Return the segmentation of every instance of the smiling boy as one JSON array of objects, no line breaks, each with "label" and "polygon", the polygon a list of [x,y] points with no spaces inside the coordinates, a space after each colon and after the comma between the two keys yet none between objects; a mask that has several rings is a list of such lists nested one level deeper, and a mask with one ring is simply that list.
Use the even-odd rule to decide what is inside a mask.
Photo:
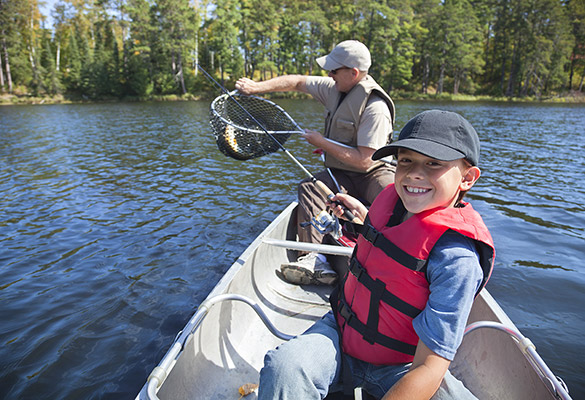
[{"label": "smiling boy", "polygon": [[[369,210],[355,198],[341,194],[336,195],[364,224],[355,227],[359,235],[348,273],[331,299],[333,310],[302,335],[268,353],[261,373],[259,398],[324,398],[328,392],[343,385],[347,388],[362,387],[375,398],[392,399],[466,399],[475,397],[447,371],[463,338],[463,332],[474,298],[485,285],[493,267],[494,249],[490,234],[478,213],[461,199],[479,178],[479,138],[471,124],[457,113],[432,110],[417,115],[404,126],[397,141],[376,151],[371,158],[377,159],[393,154],[399,159],[394,182],[380,193]],[[335,214],[341,217],[341,207],[335,207]]]}]

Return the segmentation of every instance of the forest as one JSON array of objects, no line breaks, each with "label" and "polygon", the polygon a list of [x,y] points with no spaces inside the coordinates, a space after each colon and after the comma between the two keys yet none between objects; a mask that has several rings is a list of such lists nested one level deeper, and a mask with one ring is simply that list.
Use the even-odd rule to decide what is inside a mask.
[{"label": "forest", "polygon": [[416,93],[431,96],[446,94],[515,98],[544,99],[582,93],[585,73],[585,0],[180,0],[56,0],[49,16],[41,14],[39,0],[0,0],[0,95],[71,99],[75,100],[142,99],[171,95],[182,98],[215,90],[197,67],[197,63],[230,89],[240,76],[264,79],[284,74],[323,74],[314,59],[328,53],[338,42],[348,39],[359,39],[369,47],[374,61],[369,73],[393,96]]}]

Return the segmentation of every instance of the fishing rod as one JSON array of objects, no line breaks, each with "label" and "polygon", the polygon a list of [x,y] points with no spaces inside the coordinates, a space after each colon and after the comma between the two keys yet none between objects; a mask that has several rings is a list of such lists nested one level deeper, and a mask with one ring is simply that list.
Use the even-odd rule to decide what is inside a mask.
[{"label": "fishing rod", "polygon": [[[200,64],[197,64],[198,69],[203,72],[206,77],[222,90],[227,97],[243,111],[245,115],[249,117],[261,130],[271,138],[274,142],[296,165],[302,169],[319,190],[327,199],[336,204],[341,205],[344,210],[344,214],[345,218],[352,222],[356,217],[338,201],[333,201],[332,199],[335,195],[329,187],[319,180],[296,159],[273,134],[266,129],[263,123],[259,122],[257,118],[248,111],[229,91],[218,82],[206,71],[202,68]],[[230,138],[229,143],[230,146],[235,146],[237,151],[237,142],[234,134],[230,132],[229,127],[226,127],[225,131],[226,135]],[[293,119],[285,113],[291,120]]]},{"label": "fishing rod", "polygon": [[230,92],[218,82],[209,74],[197,63],[197,67],[204,73],[204,75],[208,78],[220,88],[248,117],[259,127],[267,134],[271,137],[280,149],[284,151],[286,155],[290,157],[292,161],[296,163],[311,179],[316,181],[316,179],[289,151],[261,124],[252,114],[235,99],[231,92]]}]

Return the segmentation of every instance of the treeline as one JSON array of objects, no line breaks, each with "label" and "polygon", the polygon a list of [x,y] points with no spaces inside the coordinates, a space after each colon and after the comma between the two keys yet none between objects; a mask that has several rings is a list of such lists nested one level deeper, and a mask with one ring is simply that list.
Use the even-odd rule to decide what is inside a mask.
[{"label": "treeline", "polygon": [[538,97],[583,90],[585,71],[585,0],[214,0],[58,0],[51,11],[52,27],[40,12],[38,0],[0,0],[0,88],[2,92],[47,96],[59,95],[95,99],[113,97],[199,94],[211,87],[196,67],[198,63],[229,87],[242,75],[263,79],[282,74],[321,74],[314,58],[327,53],[338,42],[349,38],[361,40],[370,48],[373,58],[371,73],[389,92],[452,93],[515,97],[532,96]]}]

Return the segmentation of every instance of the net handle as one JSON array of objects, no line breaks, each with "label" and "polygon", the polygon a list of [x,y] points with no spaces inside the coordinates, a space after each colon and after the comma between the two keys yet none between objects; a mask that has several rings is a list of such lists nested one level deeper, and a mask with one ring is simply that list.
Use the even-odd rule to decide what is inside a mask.
[{"label": "net handle", "polygon": [[[303,135],[305,134],[305,130],[299,126],[297,122],[279,105],[267,99],[251,95],[250,97],[257,99],[262,102],[266,103],[282,112],[296,128],[295,130],[290,130],[268,131],[263,126],[261,130],[250,128],[236,124],[220,115],[212,104],[211,110],[216,117],[226,124],[238,129],[247,131],[256,134],[260,133],[277,134],[292,134],[294,133]],[[348,149],[354,149],[355,147],[334,140],[327,137],[322,138],[327,141]],[[239,91],[235,90],[226,94],[232,96]],[[240,103],[239,107],[243,107]],[[282,145],[278,147],[282,149]],[[214,102],[218,100],[219,99],[215,99]],[[235,98],[233,98],[236,102]]]},{"label": "net handle", "polygon": [[237,91],[230,92],[221,85],[197,63],[197,67],[212,81],[219,87],[221,88],[223,92],[243,110],[265,133],[269,135],[272,139],[284,153],[304,171],[313,181],[317,179],[306,169],[280,142],[270,133],[264,127],[257,119],[242,106],[231,94]]},{"label": "net handle", "polygon": [[[334,193],[322,182],[316,179],[314,175],[303,166],[280,142],[250,113],[231,95],[237,91],[230,92],[220,84],[197,63],[197,67],[213,82],[233,101],[267,134],[268,134],[291,160],[296,163],[298,167],[302,169],[316,186],[328,200],[332,201],[332,197],[334,197]],[[344,215],[349,221],[353,221],[355,217],[344,205],[334,200],[333,202],[341,205],[344,210]],[[298,128],[298,124],[289,116],[289,117]],[[273,105],[278,106],[274,102]]]}]

